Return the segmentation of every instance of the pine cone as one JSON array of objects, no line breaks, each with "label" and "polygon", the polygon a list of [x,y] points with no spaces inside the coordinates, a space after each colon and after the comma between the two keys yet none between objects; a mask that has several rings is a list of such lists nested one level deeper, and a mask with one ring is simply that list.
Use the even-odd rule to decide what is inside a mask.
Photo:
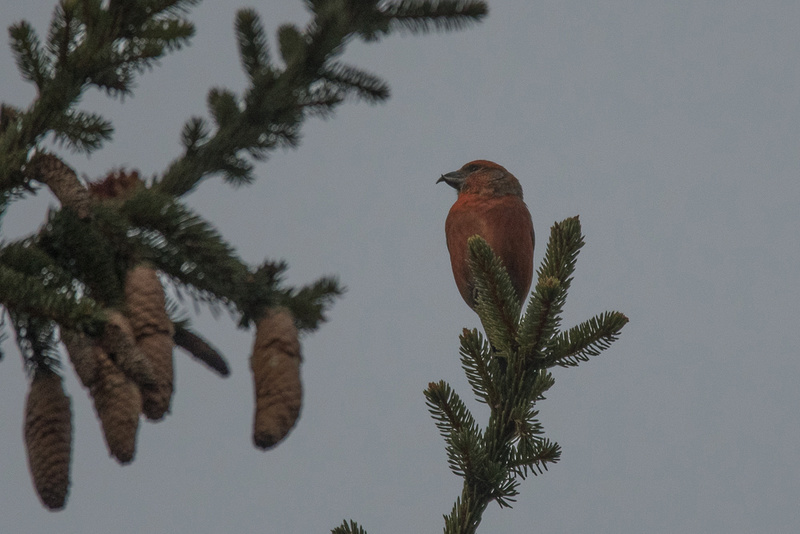
[{"label": "pine cone", "polygon": [[160,420],[169,411],[173,389],[173,361],[172,356],[173,340],[171,336],[164,334],[155,334],[140,338],[137,344],[142,353],[146,355],[151,364],[156,381],[153,386],[142,390],[143,400],[143,412],[149,420]]},{"label": "pine cone", "polygon": [[159,333],[173,335],[173,327],[165,309],[165,298],[163,289],[155,269],[144,264],[140,264],[128,271],[125,284],[125,302],[127,315],[136,338]]},{"label": "pine cone", "polygon": [[173,388],[173,326],[165,309],[165,298],[163,288],[154,269],[145,265],[139,265],[130,270],[126,276],[125,291],[125,299],[126,314],[132,328],[137,344],[152,366],[156,387],[144,389],[144,413],[150,419],[157,420],[162,418],[169,409]]},{"label": "pine cone", "polygon": [[134,458],[139,420],[139,415],[142,410],[142,396],[136,384],[129,379],[125,375],[111,360],[99,345],[94,345],[93,350],[95,359],[97,363],[97,379],[90,387],[90,393],[94,401],[95,408],[101,423],[107,445],[111,455],[123,464],[131,462]]},{"label": "pine cone", "polygon": [[[89,389],[104,435],[110,453],[123,465],[133,460],[139,421],[139,414],[142,410],[142,394],[137,386],[112,360],[101,345],[84,334],[66,330],[62,330],[61,336],[77,374],[83,385]],[[115,334],[107,328],[104,334],[104,339]]]},{"label": "pine cone", "polygon": [[74,209],[80,219],[85,219],[90,215],[89,202],[89,193],[85,186],[79,181],[74,170],[55,155],[41,152],[32,157],[27,167],[27,171],[31,177],[47,185],[63,207]]},{"label": "pine cone", "polygon": [[128,320],[122,313],[110,309],[107,313],[108,318],[101,342],[102,348],[120,370],[124,372],[126,376],[135,382],[143,392],[148,389],[157,388],[158,380],[156,373],[150,360],[136,343],[133,330]]},{"label": "pine cone", "polygon": [[70,469],[72,438],[72,428],[70,399],[63,390],[61,377],[49,370],[40,368],[36,372],[32,381],[27,399],[24,432],[29,467],[36,490],[43,504],[51,510],[59,510],[65,506],[70,482]]},{"label": "pine cone", "polygon": [[299,371],[301,361],[300,346],[297,329],[291,312],[284,308],[267,310],[267,315],[257,322],[253,352],[250,360],[255,386],[255,396],[256,400],[253,437],[254,444],[259,448],[266,449],[274,446],[284,438],[294,425],[299,415],[302,401],[302,388]]},{"label": "pine cone", "polygon": [[97,380],[97,362],[95,357],[94,348],[95,342],[88,336],[82,333],[61,328],[61,340],[67,349],[67,353],[72,363],[76,373],[83,385],[88,388]]}]

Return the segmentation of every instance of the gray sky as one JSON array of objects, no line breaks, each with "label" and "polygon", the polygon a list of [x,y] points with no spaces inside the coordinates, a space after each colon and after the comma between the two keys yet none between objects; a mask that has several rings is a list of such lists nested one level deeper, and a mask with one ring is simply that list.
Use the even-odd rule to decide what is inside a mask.
[{"label": "gray sky", "polygon": [[[389,80],[393,96],[386,106],[346,105],[332,120],[307,122],[301,149],[277,153],[258,168],[259,182],[237,191],[210,180],[188,198],[190,204],[215,223],[248,262],[284,257],[290,264],[289,281],[300,284],[335,273],[350,290],[334,307],[328,324],[304,339],[304,406],[299,424],[282,445],[264,454],[251,446],[252,386],[247,360],[253,339],[224,315],[216,320],[204,309],[194,324],[228,356],[233,374],[223,381],[176,350],[176,392],[170,417],[158,424],[142,423],[135,462],[123,468],[108,456],[90,400],[69,369],[66,380],[75,418],[72,485],[66,510],[51,514],[41,507],[29,479],[21,432],[26,383],[19,354],[7,340],[0,380],[0,532],[238,532],[326,532],[350,517],[372,533],[440,531],[462,482],[447,469],[443,443],[425,407],[422,391],[430,380],[446,379],[466,398],[471,395],[456,355],[460,328],[479,326],[478,318],[462,303],[452,278],[442,230],[455,194],[435,178],[477,158],[496,160],[520,178],[537,229],[539,262],[552,222],[580,213],[586,240],[565,312],[565,327],[608,309],[621,310],[632,320],[608,352],[574,369],[555,369],[556,384],[539,407],[547,435],[563,446],[562,462],[524,484],[513,510],[489,506],[481,532],[727,532],[796,532],[800,525],[799,309],[800,223],[800,4],[793,2],[599,2],[491,0],[487,22],[465,32],[420,37],[394,36],[378,44],[350,46],[344,58]],[[254,3],[206,1],[192,13],[198,32],[192,44],[140,78],[134,96],[122,104],[93,93],[81,104],[114,120],[115,140],[89,159],[68,155],[68,161],[91,178],[122,165],[153,175],[179,153],[179,129],[190,115],[205,114],[205,94],[212,85],[241,89],[244,84],[231,27],[236,8]],[[38,229],[50,199],[42,195],[14,206],[4,221],[4,239]],[[0,100],[26,107],[35,91],[20,80],[7,45],[0,49]],[[50,16],[49,2],[2,2],[2,28],[24,17],[44,33]],[[308,21],[300,1],[255,3],[272,35],[280,23]],[[486,412],[473,401],[474,413],[485,422]]]}]

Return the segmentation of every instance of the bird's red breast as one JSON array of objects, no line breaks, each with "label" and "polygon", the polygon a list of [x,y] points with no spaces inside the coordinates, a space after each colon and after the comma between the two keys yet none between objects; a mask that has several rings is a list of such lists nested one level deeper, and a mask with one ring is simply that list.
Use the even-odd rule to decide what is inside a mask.
[{"label": "bird's red breast", "polygon": [[535,240],[531,216],[523,200],[522,189],[517,179],[503,167],[490,161],[478,160],[466,164],[459,170],[443,175],[438,181],[446,182],[458,191],[458,198],[449,211],[445,225],[445,234],[455,281],[461,296],[471,308],[475,308],[475,288],[469,268],[468,238],[477,234],[484,238],[503,263],[507,270],[520,302],[524,301],[530,288],[533,274],[533,252]]}]

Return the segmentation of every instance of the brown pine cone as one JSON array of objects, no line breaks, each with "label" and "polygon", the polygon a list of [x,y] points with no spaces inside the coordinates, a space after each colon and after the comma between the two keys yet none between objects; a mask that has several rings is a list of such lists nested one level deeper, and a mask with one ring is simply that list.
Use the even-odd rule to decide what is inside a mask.
[{"label": "brown pine cone", "polygon": [[125,301],[126,315],[130,323],[138,346],[150,362],[156,382],[155,387],[144,389],[144,413],[150,419],[159,420],[168,412],[173,391],[173,377],[174,373],[172,351],[174,329],[165,308],[165,298],[163,288],[154,269],[144,264],[135,267],[127,273],[125,285]]},{"label": "brown pine cone", "polygon": [[61,377],[47,369],[38,368],[32,381],[26,403],[26,413],[24,427],[24,434],[29,467],[35,488],[43,504],[51,510],[60,510],[65,506],[70,482],[70,469],[72,438],[72,427],[70,399],[63,390]]},{"label": "brown pine cone", "polygon": [[172,357],[173,341],[171,336],[164,334],[155,334],[140,338],[136,344],[149,360],[156,380],[154,386],[142,389],[143,401],[143,412],[149,420],[160,420],[169,411],[173,389],[173,361]]},{"label": "brown pine cone", "polygon": [[266,315],[257,322],[253,352],[250,361],[255,387],[255,409],[253,439],[255,446],[264,449],[273,447],[285,437],[294,425],[299,415],[302,401],[302,387],[300,379],[300,370],[301,356],[297,330],[291,312],[284,308],[269,309]]},{"label": "brown pine cone", "polygon": [[157,388],[158,378],[150,360],[136,343],[133,330],[127,318],[120,312],[111,309],[107,313],[108,318],[100,345],[118,368],[124,372],[126,376],[135,382],[143,392],[149,388]]},{"label": "brown pine cone", "polygon": [[72,363],[76,373],[82,384],[88,388],[96,381],[98,364],[95,355],[95,341],[85,334],[61,328],[61,340],[67,349],[67,353]]},{"label": "brown pine cone", "polygon": [[140,264],[128,271],[125,283],[125,304],[128,318],[136,338],[159,333],[173,334],[173,326],[166,312],[164,291],[155,269],[145,264]]},{"label": "brown pine cone", "polygon": [[41,152],[33,156],[26,168],[29,176],[47,185],[63,207],[74,209],[80,218],[85,220],[89,215],[89,193],[86,187],[79,181],[74,170],[55,155]]},{"label": "brown pine cone", "polygon": [[138,388],[111,360],[99,345],[95,345],[93,350],[97,365],[97,379],[90,387],[90,393],[94,401],[95,408],[101,423],[104,435],[110,454],[123,464],[130,463],[134,459],[139,419],[139,415],[142,410],[142,396]]}]

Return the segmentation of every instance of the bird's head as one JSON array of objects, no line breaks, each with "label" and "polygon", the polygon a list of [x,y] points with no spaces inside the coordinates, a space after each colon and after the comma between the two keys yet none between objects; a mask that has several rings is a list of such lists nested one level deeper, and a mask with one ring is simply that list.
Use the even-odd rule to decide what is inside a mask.
[{"label": "bird's head", "polygon": [[458,170],[442,175],[435,183],[444,182],[454,188],[460,194],[472,194],[491,197],[514,195],[522,198],[523,194],[521,186],[518,180],[502,166],[493,162],[485,160],[476,160],[466,164]]}]

